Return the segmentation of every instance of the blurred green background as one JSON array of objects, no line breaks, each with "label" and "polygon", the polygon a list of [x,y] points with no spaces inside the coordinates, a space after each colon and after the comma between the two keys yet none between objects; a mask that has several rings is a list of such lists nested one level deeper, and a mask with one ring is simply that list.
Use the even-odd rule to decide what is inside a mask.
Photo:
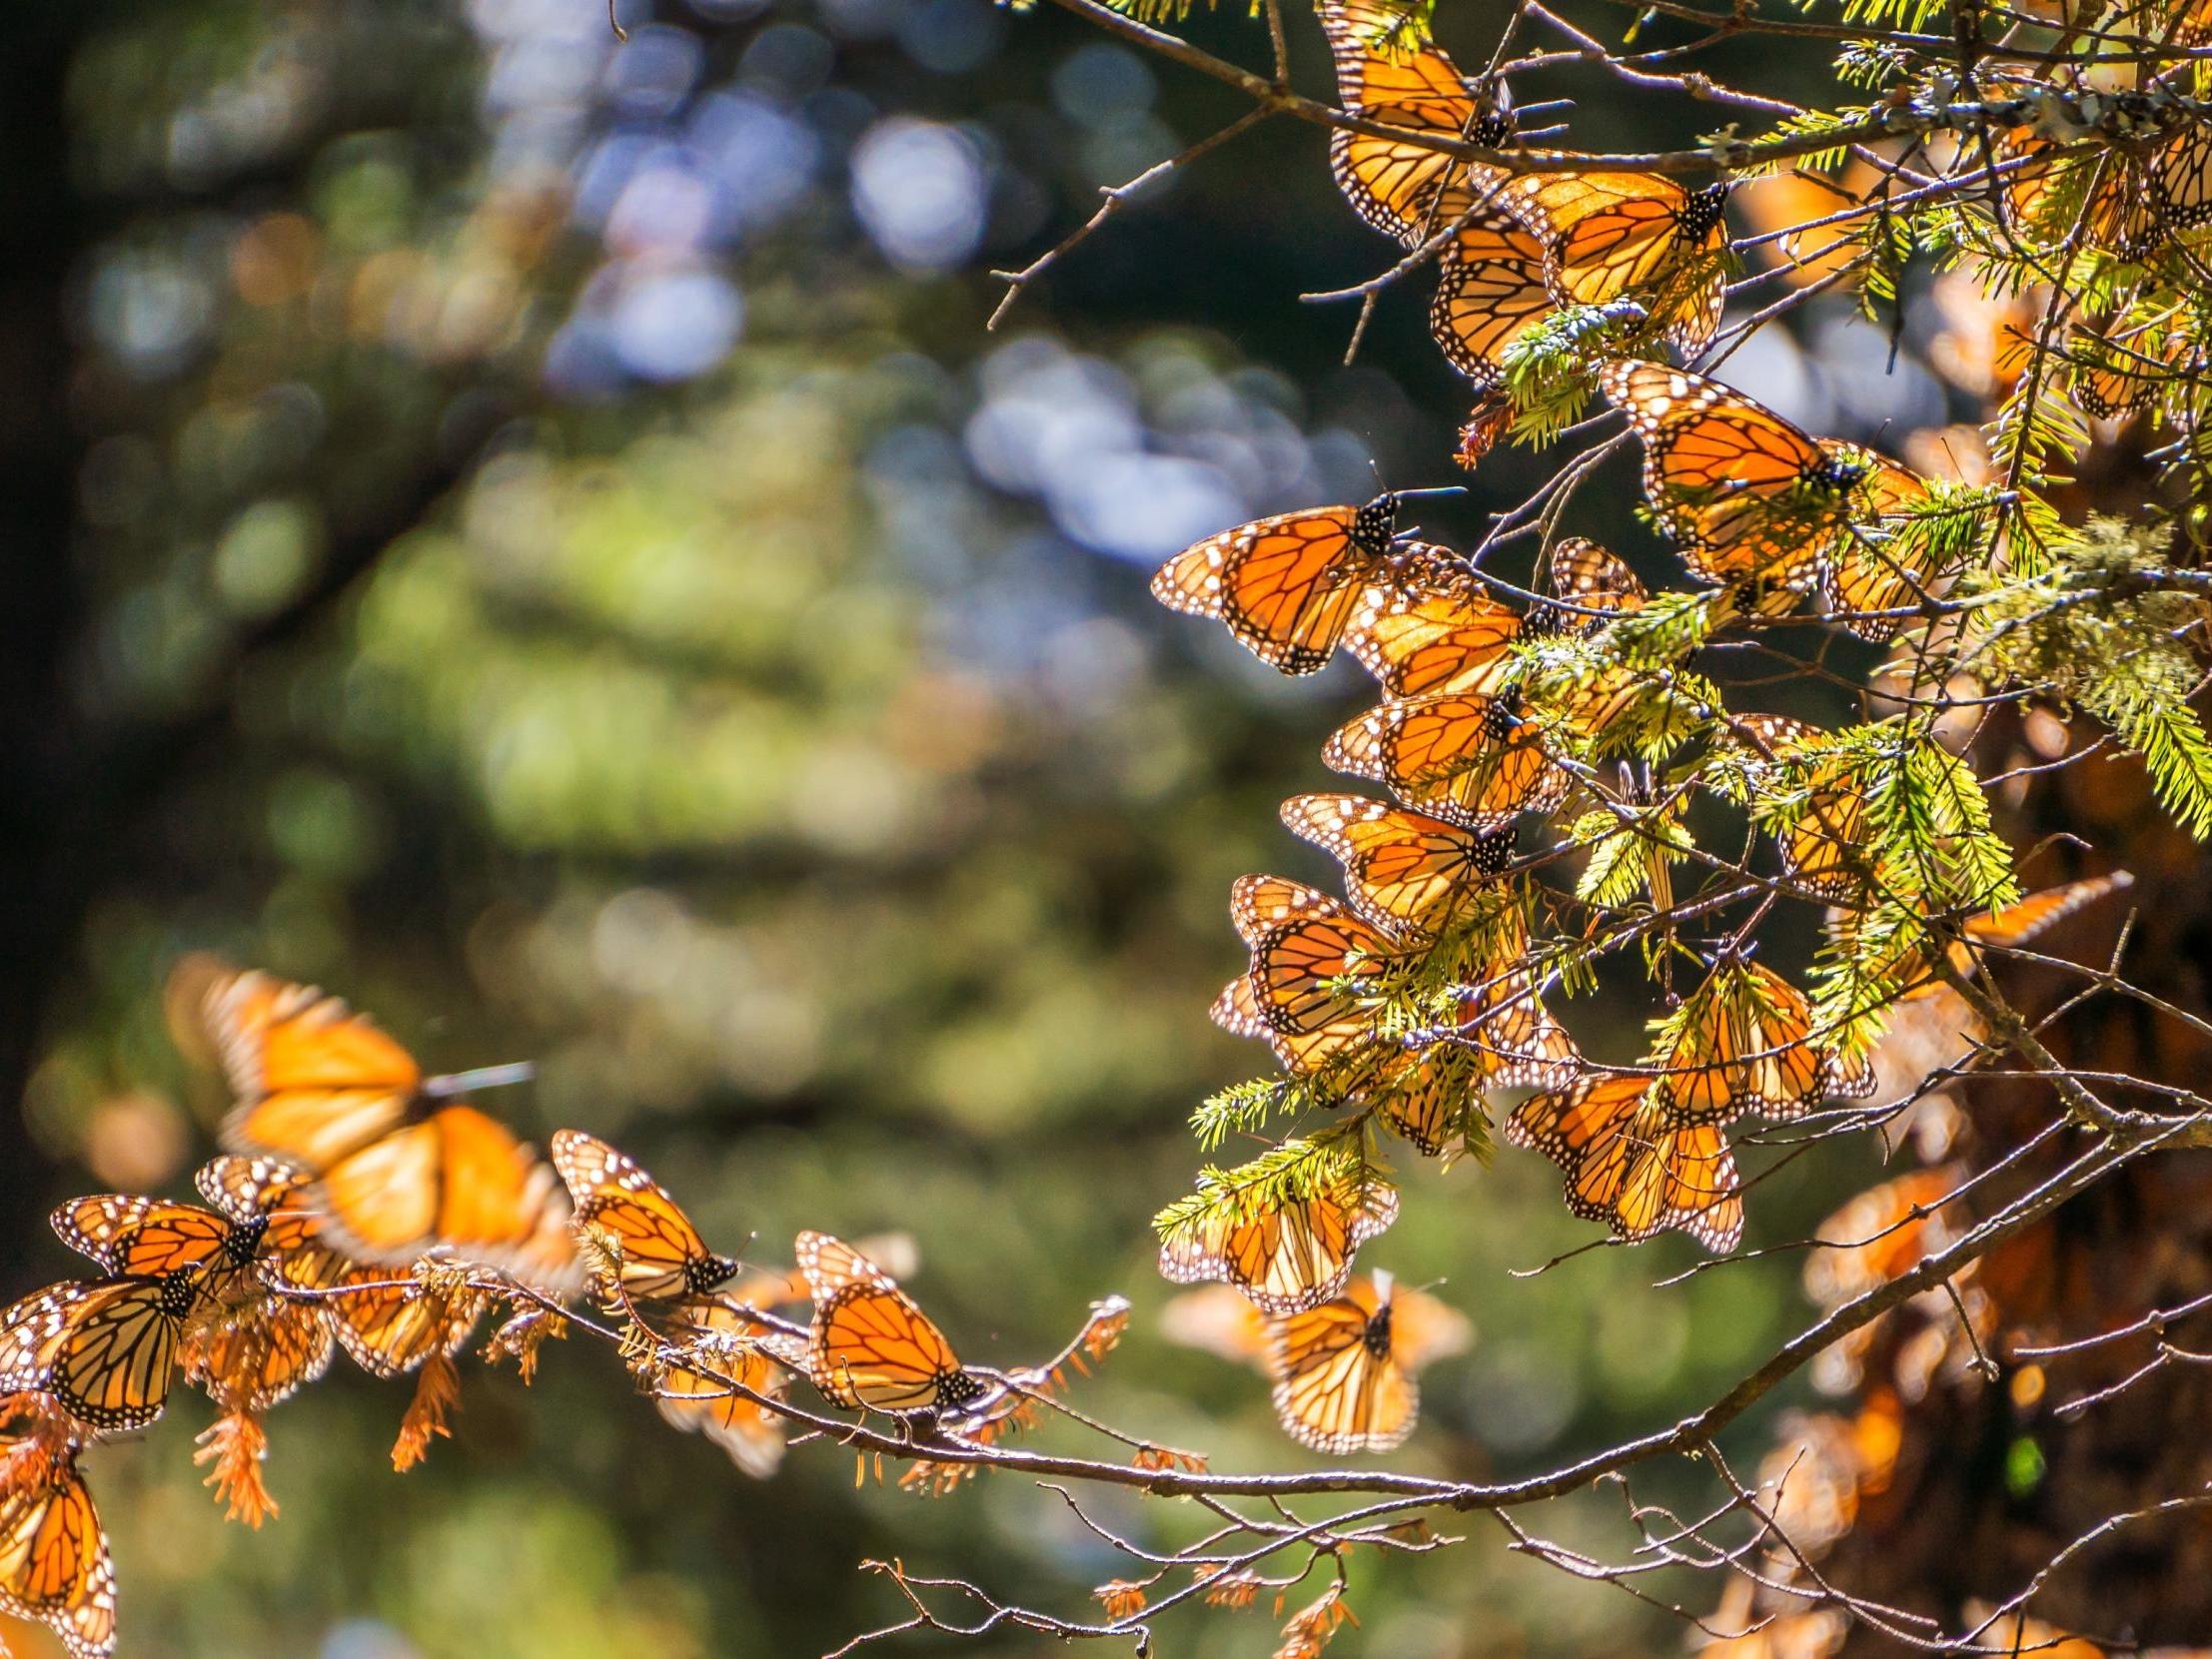
[{"label": "blurred green background", "polygon": [[[1204,1093],[1265,1066],[1204,1016],[1239,959],[1224,901],[1243,870],[1331,874],[1274,822],[1283,795],[1333,784],[1316,749],[1364,693],[1350,665],[1292,684],[1145,595],[1150,567],[1190,539],[1261,512],[1443,481],[1465,397],[1425,336],[1426,282],[1390,297],[1349,369],[1350,310],[1297,297],[1369,276],[1391,256],[1332,192],[1319,131],[1276,121],[1143,199],[985,330],[998,267],[1031,259],[1123,180],[1238,113],[1229,94],[1157,68],[1065,15],[941,0],[625,0],[626,45],[596,0],[90,0],[16,9],[0,74],[15,204],[0,235],[9,603],[0,609],[9,899],[0,918],[0,1061],[11,1098],[0,1165],[10,1294],[72,1270],[44,1211],[94,1185],[180,1192],[226,1103],[171,1047],[159,988],[179,952],[205,947],[343,992],[443,1069],[534,1057],[540,1082],[496,1099],[535,1139],[567,1124],[611,1138],[661,1173],[721,1244],[777,1261],[798,1227],[914,1235],[924,1301],[976,1358],[1032,1360],[1066,1339],[1095,1295],[1129,1293],[1137,1324],[1083,1405],[1230,1468],[1301,1466],[1252,1374],[1161,1341],[1148,1220],[1200,1161],[1183,1119]],[[278,1521],[258,1535],[224,1525],[189,1458],[203,1403],[88,1459],[120,1568],[124,1653],[394,1659],[814,1654],[900,1610],[854,1563],[886,1554],[1078,1615],[1121,1563],[1025,1482],[990,1478],[941,1501],[854,1485],[842,1452],[805,1446],[765,1485],[660,1424],[605,1351],[553,1348],[535,1390],[472,1365],[456,1439],[403,1479],[384,1455],[406,1392],[343,1369],[272,1417]],[[1543,1161],[1507,1151],[1495,1171],[1408,1169],[1405,1219],[1368,1255],[1468,1311],[1477,1346],[1434,1373],[1407,1466],[1510,1475],[1668,1421],[1759,1356],[1801,1311],[1792,1261],[1755,1261],[1654,1291],[1694,1249],[1679,1238],[1511,1277],[1593,1233],[1565,1216]],[[1485,1521],[1448,1559],[1356,1565],[1344,1650],[1408,1659],[1673,1651],[1679,1625],[1513,1554]],[[1796,344],[1762,337],[1735,377],[1834,431],[1941,415],[1924,372],[1868,390],[1865,331],[1815,310]],[[1798,1238],[1871,1164],[1845,1153],[1762,1187],[1750,1243]],[[1659,144],[1711,123],[1585,82],[1578,138]],[[1506,452],[1424,521],[1463,540],[1542,480],[1537,457]],[[1180,1615],[1158,1652],[1261,1655],[1277,1640],[1266,1611]],[[1617,1555],[1635,1541],[1613,1492],[1548,1516],[1558,1535]],[[1625,466],[1582,516],[1651,568]],[[1469,60],[1487,53],[1497,8],[1446,0],[1439,32]],[[1627,1049],[1646,1011],[1593,1003],[1575,1015],[1594,1048]],[[1257,62],[1265,38],[1233,7],[1190,23],[1207,43]],[[1100,1518],[1176,1538],[1192,1517],[1114,1498]],[[1320,32],[1295,14],[1301,85],[1327,89]],[[1812,89],[1807,66],[1767,65],[1767,90]],[[1771,1417],[1736,1437],[1752,1464]]]}]

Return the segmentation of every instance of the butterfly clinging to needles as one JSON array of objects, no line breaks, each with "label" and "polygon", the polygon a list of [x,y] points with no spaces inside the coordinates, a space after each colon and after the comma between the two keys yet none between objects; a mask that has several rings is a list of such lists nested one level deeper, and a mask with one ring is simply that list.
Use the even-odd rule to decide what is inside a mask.
[{"label": "butterfly clinging to needles", "polygon": [[[1655,511],[1694,576],[1743,589],[1752,609],[1785,615],[1803,594],[1825,581],[1838,611],[1878,610],[1915,596],[1932,571],[1905,567],[1891,542],[1853,542],[1847,576],[1836,576],[1829,561],[1854,524],[1879,525],[1926,495],[1920,479],[1859,446],[1812,438],[1768,408],[1719,383],[1657,363],[1617,359],[1600,366],[1600,385],[1645,444],[1644,486]],[[1866,630],[1896,628],[1895,618],[1856,618]]]},{"label": "butterfly clinging to needles", "polygon": [[[1513,136],[1514,120],[1500,86],[1489,98],[1479,98],[1445,50],[1415,36],[1420,24],[1416,6],[1385,0],[1322,0],[1317,13],[1331,45],[1343,107],[1377,124],[1496,149]],[[1495,168],[1475,167],[1433,147],[1340,128],[1332,131],[1330,151],[1333,174],[1352,206],[1369,225],[1411,247],[1455,223],[1505,178]]]},{"label": "butterfly clinging to needles", "polygon": [[1398,1196],[1392,1187],[1338,1172],[1308,1192],[1252,1208],[1212,1203],[1188,1220],[1163,1219],[1162,1274],[1176,1283],[1220,1279],[1238,1288],[1263,1310],[1277,1314],[1297,1313],[1337,1295],[1349,1278],[1354,1255],[1363,1244],[1385,1231],[1397,1217]]},{"label": "butterfly clinging to needles", "polygon": [[1593,1073],[1562,1089],[1535,1096],[1514,1110],[1505,1129],[1509,1142],[1541,1151],[1564,1171],[1568,1208],[1579,1217],[1605,1222],[1619,1238],[1634,1242],[1670,1228],[1683,1230],[1716,1254],[1732,1249],[1742,1234],[1743,1210],[1734,1162],[1720,1129],[1710,1121],[1678,1121],[1651,1078]]},{"label": "butterfly clinging to needles", "polygon": [[1502,195],[1503,206],[1545,244],[1547,280],[1561,305],[1603,306],[1625,298],[1640,300],[1685,355],[1699,352],[1710,341],[1720,319],[1726,246],[1724,211],[1731,187],[1723,182],[1691,192],[1666,176],[1611,171],[1528,173]]}]

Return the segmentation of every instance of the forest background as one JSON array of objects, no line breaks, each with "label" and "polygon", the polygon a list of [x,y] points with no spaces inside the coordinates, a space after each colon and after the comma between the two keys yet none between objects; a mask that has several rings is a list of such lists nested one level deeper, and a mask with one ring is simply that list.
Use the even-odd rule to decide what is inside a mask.
[{"label": "forest background", "polygon": [[[1291,683],[1150,601],[1150,568],[1196,536],[1262,512],[1444,481],[1467,395],[1427,338],[1424,292],[1389,295],[1347,368],[1355,308],[1300,303],[1388,265],[1328,180],[1320,130],[1271,122],[1184,170],[1054,267],[988,332],[1003,283],[1122,182],[1242,113],[1234,93],[1167,72],[1065,15],[958,0],[624,3],[625,43],[593,0],[147,0],[41,8],[10,23],[0,94],[17,206],[0,226],[0,447],[12,597],[0,615],[0,708],[11,778],[0,804],[0,1249],[10,1294],[68,1270],[45,1212],[94,1186],[172,1191],[211,1148],[221,1086],[177,1054],[159,997],[165,965],[199,946],[343,991],[443,1069],[531,1057],[540,1080],[499,1105],[532,1135],[569,1124],[614,1139],[668,1179],[711,1236],[780,1259],[796,1227],[915,1236],[918,1292],[975,1358],[1013,1362],[1047,1353],[1108,1290],[1135,1301],[1134,1331],[1085,1404],[1234,1467],[1300,1466],[1251,1374],[1162,1340],[1150,1214],[1189,1185],[1191,1106],[1260,1066],[1204,1012],[1240,959],[1223,904],[1238,873],[1327,869],[1273,824],[1281,797],[1332,785],[1315,745],[1362,697],[1352,664]],[[852,1482],[849,1459],[804,1447],[765,1485],[663,1426],[600,1350],[553,1350],[535,1388],[472,1366],[456,1439],[404,1480],[384,1456],[406,1387],[338,1373],[272,1419],[278,1520],[257,1536],[223,1524],[184,1452],[195,1408],[97,1459],[131,1655],[282,1652],[353,1658],[818,1653],[896,1608],[853,1564],[880,1555],[1079,1600],[1117,1558],[1023,1482],[994,1476],[942,1501]],[[1405,1217],[1371,1256],[1471,1315],[1476,1347],[1432,1373],[1407,1466],[1502,1477],[1674,1420],[1804,1321],[1792,1258],[1649,1287],[1696,1253],[1680,1237],[1513,1277],[1584,1239],[1543,1160],[1508,1151],[1489,1174],[1406,1169]],[[1679,1627],[1610,1587],[1481,1547],[1446,1569],[1363,1560],[1354,1579],[1363,1650],[1402,1659],[1670,1651]],[[1812,429],[1858,438],[1974,415],[1939,304],[1908,305],[1900,349],[1839,299],[1754,336],[1725,375]],[[1796,1238],[1876,1172],[1872,1144],[1795,1163],[1763,1187],[1752,1240]],[[1688,143],[1713,114],[1584,82],[1575,140],[1591,150]],[[1546,475],[1541,456],[1502,450],[1422,520],[1464,545]],[[1826,54],[1757,40],[1703,60],[1783,98],[1822,99]],[[1660,570],[1623,457],[1574,525]],[[1273,1625],[1217,1614],[1178,1632],[1193,1659],[1267,1650]],[[1440,8],[1438,38],[1478,61],[1504,13],[1467,0]],[[1262,43],[1237,9],[1190,19],[1193,39],[1248,60]],[[1320,30],[1291,7],[1298,84],[1328,96]],[[1814,1392],[1799,1380],[1741,1430],[1750,1448]],[[1616,32],[1625,14],[1594,3],[1561,13]]]}]

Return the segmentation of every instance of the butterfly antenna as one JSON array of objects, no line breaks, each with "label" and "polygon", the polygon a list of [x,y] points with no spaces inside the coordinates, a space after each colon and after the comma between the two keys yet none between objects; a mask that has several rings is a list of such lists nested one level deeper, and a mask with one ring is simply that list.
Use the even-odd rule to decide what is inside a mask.
[{"label": "butterfly antenna", "polygon": [[422,1094],[435,1098],[454,1098],[480,1090],[512,1086],[533,1081],[536,1075],[535,1063],[525,1061],[426,1079],[421,1088]]},{"label": "butterfly antenna", "polygon": [[1466,494],[1469,486],[1459,485],[1444,485],[1389,491],[1401,500],[1450,495]]}]

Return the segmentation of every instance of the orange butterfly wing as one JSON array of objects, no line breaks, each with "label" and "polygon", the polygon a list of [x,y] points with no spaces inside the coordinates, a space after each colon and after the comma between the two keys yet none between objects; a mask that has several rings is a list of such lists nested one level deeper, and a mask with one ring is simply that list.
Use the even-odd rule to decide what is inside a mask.
[{"label": "orange butterfly wing", "polygon": [[[1323,0],[1317,12],[1330,42],[1343,107],[1380,124],[1496,147],[1511,137],[1511,116],[1479,107],[1449,54],[1431,45],[1407,45],[1412,9],[1377,0]],[[1447,154],[1412,143],[1338,129],[1331,132],[1331,172],[1359,216],[1373,228],[1410,246],[1422,242],[1475,205],[1477,191],[1492,187],[1500,176],[1488,168],[1473,168]]]},{"label": "orange butterfly wing", "polygon": [[1324,750],[1324,762],[1336,770],[1382,782],[1411,807],[1470,829],[1501,829],[1525,811],[1545,811],[1565,797],[1570,776],[1546,754],[1535,727],[1512,713],[1503,699],[1471,694],[1436,694],[1389,703],[1360,716],[1331,736]]},{"label": "orange butterfly wing", "polygon": [[317,1181],[313,1202],[327,1211],[330,1243],[357,1258],[398,1263],[447,1245],[561,1287],[573,1279],[573,1248],[553,1175],[496,1121],[459,1101],[435,1105],[423,1099],[421,1070],[403,1048],[340,1000],[248,970],[219,978],[205,995],[204,1012],[240,1103],[225,1121],[222,1138],[234,1152],[260,1154],[297,1165]]},{"label": "orange butterfly wing", "polygon": [[1391,698],[1446,692],[1495,693],[1511,663],[1510,648],[1521,633],[1521,619],[1467,581],[1447,578],[1439,583],[1373,584],[1347,631],[1346,643]]},{"label": "orange butterfly wing", "polygon": [[573,1277],[573,1244],[567,1232],[569,1213],[553,1173],[497,1121],[470,1106],[453,1102],[385,1136],[322,1171],[314,1195],[329,1211],[326,1231],[333,1244],[358,1260],[409,1263],[427,1249],[443,1247],[524,1273],[547,1284],[565,1283]]},{"label": "orange butterfly wing", "polygon": [[1238,1287],[1262,1310],[1280,1315],[1298,1312],[1334,1297],[1349,1278],[1352,1258],[1361,1244],[1386,1230],[1397,1217],[1397,1192],[1380,1184],[1358,1187],[1348,1181],[1308,1197],[1244,1219],[1213,1218],[1162,1244],[1161,1273],[1176,1283],[1218,1278]]},{"label": "orange butterfly wing", "polygon": [[183,1322],[199,1298],[191,1271],[162,1276],[60,1281],[0,1312],[0,1393],[46,1392],[76,1419],[98,1433],[124,1432],[146,1426],[161,1416],[174,1375]]},{"label": "orange butterfly wing", "polygon": [[[0,1611],[48,1626],[58,1635],[72,1659],[108,1659],[115,1649],[115,1600],[112,1561],[97,1511],[72,1454],[52,1464],[41,1477],[10,1486],[0,1498]],[[11,1442],[6,1453],[11,1460],[21,1454]]]},{"label": "orange butterfly wing", "polygon": [[1530,174],[1506,197],[1506,206],[1526,227],[1547,240],[1547,278],[1562,303],[1601,306],[1623,298],[1644,299],[1684,354],[1693,356],[1708,344],[1718,324],[1722,300],[1719,257],[1726,244],[1723,215],[1729,187],[1718,184],[1691,194],[1663,176],[1613,172]]},{"label": "orange butterfly wing", "polygon": [[574,1201],[574,1229],[601,1229],[614,1237],[620,1247],[620,1280],[629,1295],[649,1299],[708,1292],[727,1281],[737,1271],[736,1261],[710,1251],[692,1222],[650,1175],[620,1151],[579,1131],[557,1131],[550,1144],[553,1161]]},{"label": "orange butterfly wing", "polygon": [[811,1231],[797,1236],[796,1258],[814,1296],[815,1308],[807,1359],[808,1374],[825,1397],[842,1408],[898,1412],[928,1409],[959,1410],[981,1399],[985,1386],[962,1369],[947,1338],[894,1281],[847,1244]]},{"label": "orange butterfly wing", "polygon": [[153,1275],[206,1266],[227,1258],[235,1265],[252,1259],[253,1240],[237,1238],[239,1230],[225,1217],[195,1207],[131,1195],[106,1194],[76,1200],[54,1211],[50,1224],[63,1242],[116,1274]]},{"label": "orange butterfly wing", "polygon": [[781,1398],[787,1389],[788,1371],[759,1340],[767,1328],[747,1316],[742,1308],[715,1297],[697,1296],[680,1301],[670,1315],[671,1334],[680,1339],[706,1338],[721,1344],[711,1349],[713,1377],[678,1365],[669,1367],[656,1392],[655,1403],[663,1419],[679,1429],[700,1431],[723,1448],[741,1471],[755,1479],[765,1479],[780,1465],[785,1445],[784,1418],[720,1380],[723,1376],[762,1398]]},{"label": "orange butterfly wing", "polygon": [[366,1017],[352,1012],[342,1000],[250,970],[218,979],[208,991],[202,1011],[239,1103],[224,1123],[223,1140],[235,1150],[265,1152],[321,1170],[403,1122],[423,1080],[414,1058]]},{"label": "orange butterfly wing", "polygon": [[1511,863],[1514,848],[1511,834],[1473,832],[1438,819],[1359,796],[1306,793],[1284,802],[1280,813],[1287,828],[1335,857],[1344,868],[1347,894],[1355,911],[1380,926],[1433,935],[1448,924]]},{"label": "orange butterfly wing", "polygon": [[1409,1437],[1418,1415],[1418,1385],[1392,1352],[1392,1308],[1346,1294],[1301,1313],[1270,1321],[1269,1366],[1275,1377],[1272,1400],[1284,1429],[1302,1444],[1327,1455],[1390,1450]]},{"label": "orange butterfly wing", "polygon": [[207,1385],[222,1406],[257,1412],[270,1408],[324,1373],[336,1348],[335,1322],[327,1306],[267,1296],[256,1306],[187,1331],[178,1359],[188,1379]]},{"label": "orange butterfly wing", "polygon": [[404,1280],[404,1275],[386,1266],[357,1266],[340,1274],[333,1288],[343,1291],[329,1298],[337,1339],[357,1364],[374,1376],[389,1378],[412,1372],[433,1358],[455,1354],[468,1342],[482,1313],[482,1299],[473,1295],[450,1297]]},{"label": "orange butterfly wing", "polygon": [[1560,604],[1544,612],[1544,624],[1564,633],[1581,633],[1605,624],[1614,614],[1641,609],[1650,599],[1649,589],[1617,554],[1586,537],[1567,537],[1551,548],[1549,563],[1551,587]]},{"label": "orange butterfly wing", "polygon": [[1448,361],[1485,394],[1505,385],[1504,353],[1513,342],[1555,310],[1555,300],[1547,284],[1543,243],[1503,212],[1481,214],[1463,226],[1445,252],[1430,318],[1432,332]]},{"label": "orange butterfly wing", "polygon": [[1293,676],[1318,671],[1334,653],[1361,601],[1363,583],[1380,565],[1388,549],[1395,512],[1395,499],[1387,496],[1364,507],[1327,507],[1265,518],[1204,539],[1168,561],[1152,579],[1153,596],[1174,609],[1221,619],[1240,642],[1267,663]]},{"label": "orange butterfly wing", "polygon": [[1857,613],[1890,611],[1921,602],[1937,574],[1930,545],[1924,541],[1910,554],[1899,547],[1893,532],[1914,507],[1929,497],[1923,478],[1863,448],[1831,442],[1821,444],[1823,451],[1843,464],[1860,466],[1865,474],[1851,490],[1850,528],[1830,557],[1826,586],[1828,606],[1855,635],[1880,643],[1895,637],[1906,618]]},{"label": "orange butterfly wing", "polygon": [[1583,1219],[1605,1222],[1620,1238],[1635,1242],[1670,1227],[1685,1231],[1715,1253],[1731,1250],[1740,1238],[1743,1216],[1739,1184],[1728,1148],[1716,1125],[1697,1123],[1669,1127],[1654,1101],[1649,1079],[1600,1075],[1526,1101],[1508,1118],[1507,1141],[1541,1151],[1563,1170],[1568,1208]]},{"label": "orange butterfly wing", "polygon": [[1751,962],[1717,965],[1683,1008],[1681,1039],[1665,1058],[1660,1090],[1674,1119],[1726,1123],[1747,1110],[1778,1120],[1800,1116],[1826,1097],[1836,1080],[1825,1053],[1811,1043],[1812,1010],[1802,993],[1762,966]]},{"label": "orange butterfly wing", "polygon": [[1721,384],[1656,363],[1614,359],[1601,366],[1600,383],[1609,399],[1624,411],[1645,446],[1645,487],[1649,498],[1691,571],[1706,581],[1777,583],[1784,589],[1805,587],[1819,574],[1826,549],[1848,519],[1848,492],[1859,473],[1780,416]]},{"label": "orange butterfly wing", "polygon": [[1329,896],[1274,877],[1242,877],[1232,890],[1232,914],[1252,949],[1250,976],[1262,1017],[1275,1029],[1294,1036],[1309,1034],[1357,1014],[1356,1004],[1332,986],[1347,981],[1371,980],[1385,972],[1396,951],[1392,941]]}]

